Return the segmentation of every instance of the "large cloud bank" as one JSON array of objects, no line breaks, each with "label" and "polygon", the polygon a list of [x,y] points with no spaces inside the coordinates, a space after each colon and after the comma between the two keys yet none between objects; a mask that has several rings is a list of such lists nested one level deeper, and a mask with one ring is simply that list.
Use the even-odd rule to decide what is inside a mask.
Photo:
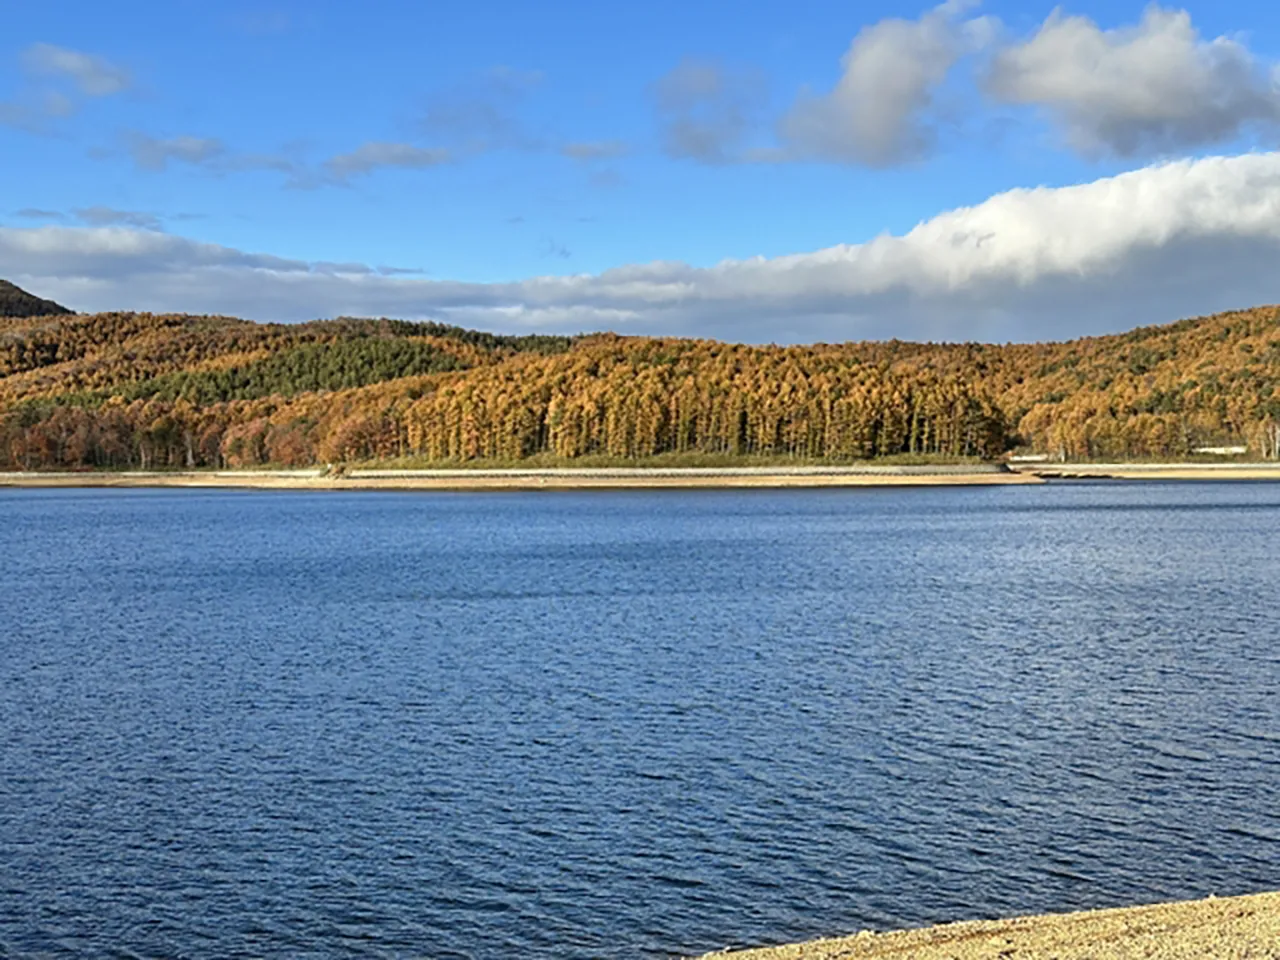
[{"label": "large cloud bank", "polygon": [[294,320],[343,314],[429,318],[500,331],[572,331],[608,329],[629,333],[705,336],[762,343],[895,337],[942,340],[1039,340],[1110,331],[1238,306],[1280,301],[1280,152],[1166,163],[1078,186],[1009,190],[975,206],[941,213],[904,234],[771,259],[733,260],[702,268],[672,261],[627,265],[592,275],[546,276],[504,283],[466,283],[413,278],[359,264],[307,262],[219,246],[155,231],[114,227],[0,228],[0,275],[80,310],[124,309],[226,313],[259,319]]}]

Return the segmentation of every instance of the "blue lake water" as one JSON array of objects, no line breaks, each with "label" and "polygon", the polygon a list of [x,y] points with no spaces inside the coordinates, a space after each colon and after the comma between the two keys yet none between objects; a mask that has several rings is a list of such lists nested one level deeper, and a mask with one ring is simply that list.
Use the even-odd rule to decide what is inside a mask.
[{"label": "blue lake water", "polygon": [[1093,484],[1034,487],[506,494],[338,494],[212,491],[0,491],[0,957],[645,957],[959,919],[1280,888],[1280,484]]}]

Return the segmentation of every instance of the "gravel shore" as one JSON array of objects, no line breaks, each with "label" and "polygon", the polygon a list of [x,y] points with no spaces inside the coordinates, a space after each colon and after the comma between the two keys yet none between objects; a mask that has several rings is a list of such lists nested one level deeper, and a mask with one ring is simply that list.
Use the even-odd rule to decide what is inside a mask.
[{"label": "gravel shore", "polygon": [[962,922],[922,929],[878,934],[865,932],[849,937],[737,952],[721,952],[705,956],[741,960],[869,960],[883,958],[910,958],[914,960],[1138,960],[1257,960],[1280,957],[1280,891],[1262,894],[1003,920]]}]

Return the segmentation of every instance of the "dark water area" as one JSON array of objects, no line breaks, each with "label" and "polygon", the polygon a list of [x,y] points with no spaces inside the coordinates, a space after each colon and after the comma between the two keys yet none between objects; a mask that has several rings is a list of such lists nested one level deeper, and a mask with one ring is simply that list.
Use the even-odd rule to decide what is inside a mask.
[{"label": "dark water area", "polygon": [[1280,484],[1096,484],[1039,487],[511,494],[338,494],[210,491],[1,491],[0,503],[0,957],[645,957],[959,919],[1241,893],[1280,888]]}]

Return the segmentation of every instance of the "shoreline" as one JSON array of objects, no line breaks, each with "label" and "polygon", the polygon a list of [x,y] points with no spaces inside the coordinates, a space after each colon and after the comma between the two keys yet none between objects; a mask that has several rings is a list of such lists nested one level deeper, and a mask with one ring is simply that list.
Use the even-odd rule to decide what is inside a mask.
[{"label": "shoreline", "polygon": [[1097,463],[1081,464],[1063,463],[1009,464],[1010,471],[1032,474],[1047,480],[1280,480],[1280,461],[1265,461],[1246,463]]},{"label": "shoreline", "polygon": [[323,490],[573,490],[598,489],[797,488],[1020,485],[1093,480],[1150,481],[1211,481],[1280,480],[1280,462],[1233,464],[1159,463],[1127,464],[901,465],[688,468],[662,467],[395,470],[369,468],[331,472],[323,468],[292,470],[229,470],[82,472],[0,472],[0,487],[45,488],[221,488]]},{"label": "shoreline", "polygon": [[1039,477],[1004,470],[997,466],[986,468],[967,465],[920,467],[899,466],[835,467],[635,468],[533,469],[351,470],[335,475],[321,469],[288,471],[225,471],[78,473],[0,473],[0,487],[49,488],[144,488],[148,487],[325,490],[438,490],[442,491],[737,488],[817,488],[821,487],[1037,484],[1045,482]]},{"label": "shoreline", "polygon": [[908,957],[923,960],[1118,960],[1184,960],[1248,958],[1280,958],[1280,891],[1258,894],[996,920],[963,921],[919,929],[879,933],[866,931],[850,936],[779,946],[705,954],[701,960],[870,960]]}]

